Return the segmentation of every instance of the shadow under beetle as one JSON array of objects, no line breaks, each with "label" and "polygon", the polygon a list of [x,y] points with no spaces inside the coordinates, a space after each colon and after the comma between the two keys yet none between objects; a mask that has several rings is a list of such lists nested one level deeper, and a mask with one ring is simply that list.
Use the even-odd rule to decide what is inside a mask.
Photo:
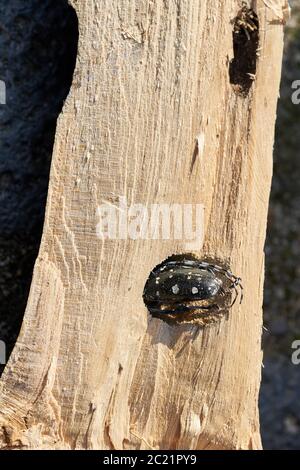
[{"label": "shadow under beetle", "polygon": [[[218,303],[208,303],[207,301],[217,301],[219,296],[225,296],[230,290],[234,290],[234,298],[229,307],[232,307],[240,293],[240,303],[242,302],[243,294],[243,289],[240,278],[236,276],[228,270],[218,265],[211,264],[207,262],[189,259],[173,260],[169,259],[154,269],[151,273],[144,287],[143,298],[148,309],[151,314],[179,314],[196,310],[207,310],[211,309],[220,310]],[[206,301],[204,305],[190,305],[192,301]],[[224,283],[225,279],[229,281]]]}]

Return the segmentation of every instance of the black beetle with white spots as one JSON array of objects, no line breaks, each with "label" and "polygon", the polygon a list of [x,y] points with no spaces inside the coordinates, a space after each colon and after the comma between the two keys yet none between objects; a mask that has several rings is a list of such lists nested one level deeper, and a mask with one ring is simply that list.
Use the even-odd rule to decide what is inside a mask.
[{"label": "black beetle with white spots", "polygon": [[[231,291],[235,294],[229,307],[233,306],[239,295],[241,303],[243,296],[243,289],[240,278],[236,276],[230,271],[218,265],[212,264],[208,262],[191,259],[185,259],[177,260],[167,260],[152,271],[145,285],[143,296],[145,304],[151,314],[179,314],[194,311],[206,311],[212,309],[217,310],[221,309],[217,300]],[[197,300],[197,304],[190,304]],[[202,304],[198,301],[205,301]]]}]

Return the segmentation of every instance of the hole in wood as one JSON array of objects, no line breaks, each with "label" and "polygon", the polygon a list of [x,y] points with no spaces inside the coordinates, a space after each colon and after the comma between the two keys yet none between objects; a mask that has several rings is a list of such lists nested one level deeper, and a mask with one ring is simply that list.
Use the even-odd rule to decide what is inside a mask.
[{"label": "hole in wood", "polygon": [[[144,287],[143,300],[148,310],[151,315],[169,323],[190,323],[202,326],[220,320],[228,311],[238,297],[242,298],[242,290],[241,281],[228,270],[228,266],[218,260],[207,258],[199,260],[192,254],[172,255],[155,267],[151,272]],[[232,292],[234,292],[234,297],[232,302]]]},{"label": "hole in wood", "polygon": [[[0,72],[1,78],[6,84],[6,104],[0,106],[1,131],[0,148],[0,329],[0,340],[5,343],[7,358],[15,344],[25,309],[30,286],[34,262],[38,253],[44,217],[51,159],[57,119],[70,89],[77,55],[78,33],[78,22],[76,13],[66,0],[44,0],[40,2],[33,0],[17,0],[12,2],[6,2],[1,15],[0,41],[2,46]],[[0,365],[0,374],[5,366]]]},{"label": "hole in wood", "polygon": [[259,21],[257,15],[254,11],[244,4],[232,22],[233,24],[233,47],[234,57],[231,61],[229,67],[230,82],[232,85],[235,92],[240,95],[246,97],[248,94],[256,77],[256,67],[258,54],[259,36]]}]

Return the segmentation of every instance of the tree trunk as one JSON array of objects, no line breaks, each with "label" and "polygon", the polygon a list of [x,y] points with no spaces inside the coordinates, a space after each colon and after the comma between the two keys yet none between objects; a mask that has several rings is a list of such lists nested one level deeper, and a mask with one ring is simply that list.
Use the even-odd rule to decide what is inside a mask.
[{"label": "tree trunk", "polygon": [[[0,441],[2,448],[63,449],[260,449],[258,398],[262,360],[261,344],[264,261],[263,252],[272,169],[272,151],[283,42],[282,9],[284,2],[259,0],[252,5],[258,16],[258,34],[256,19],[237,1],[181,0],[70,0],[79,17],[80,33],[78,58],[71,91],[58,122],[42,243],[35,267],[30,294],[21,332],[0,383]],[[143,302],[143,288],[151,270],[170,255],[191,253],[198,258],[216,260],[243,278],[244,299],[203,327],[192,321],[172,323],[151,316]],[[114,209],[122,196],[129,204],[203,204],[205,208],[204,244],[192,247],[183,239],[162,239],[99,238],[96,232],[99,221],[96,208],[103,203]]]}]

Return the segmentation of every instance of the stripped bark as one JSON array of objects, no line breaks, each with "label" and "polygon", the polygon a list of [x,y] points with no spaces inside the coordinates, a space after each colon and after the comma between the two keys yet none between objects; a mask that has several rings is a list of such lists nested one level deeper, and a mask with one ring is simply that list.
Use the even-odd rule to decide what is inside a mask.
[{"label": "stripped bark", "polygon": [[[0,382],[0,441],[2,448],[63,449],[247,449],[260,448],[258,401],[262,359],[261,344],[264,261],[263,253],[272,169],[272,153],[283,41],[283,25],[265,1],[259,0],[253,6],[259,18],[259,49],[253,83],[246,93],[228,72],[233,55],[233,24],[242,4],[233,0],[204,1],[192,0],[71,0],[79,18],[80,34],[78,57],[72,88],[58,121],[43,236],[21,333]],[[227,316],[203,329],[193,324],[172,325],[149,315],[142,299],[143,287],[151,269],[170,255],[185,253],[191,249],[184,240],[101,240],[96,236],[97,206],[105,202],[116,207],[120,196],[125,196],[129,203],[152,204],[156,203],[205,204],[204,246],[192,251],[196,256],[220,259],[243,279],[245,294],[243,303],[234,305]]]}]

